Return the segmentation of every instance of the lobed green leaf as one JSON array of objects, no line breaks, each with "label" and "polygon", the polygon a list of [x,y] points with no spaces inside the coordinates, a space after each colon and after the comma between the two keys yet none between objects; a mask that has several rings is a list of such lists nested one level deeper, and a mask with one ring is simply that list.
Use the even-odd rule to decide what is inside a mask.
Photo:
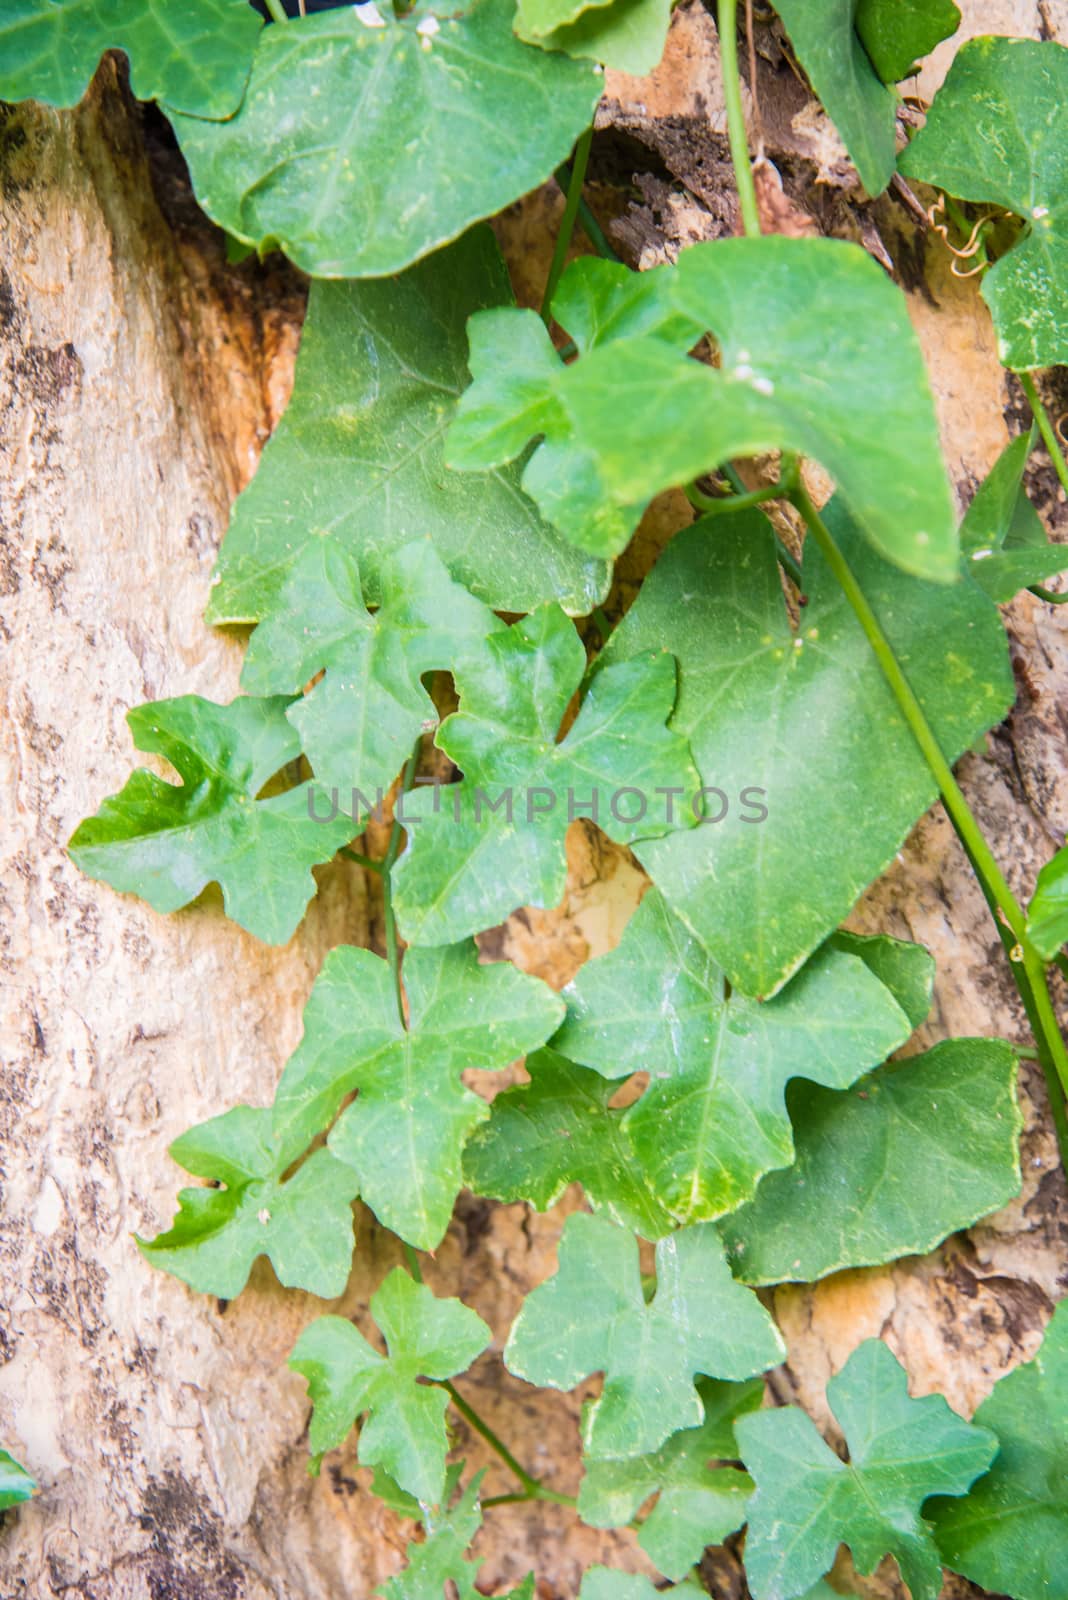
[{"label": "lobed green leaf", "polygon": [[5,1510],[30,1498],[37,1487],[35,1480],[6,1450],[0,1449],[0,1511]]}]

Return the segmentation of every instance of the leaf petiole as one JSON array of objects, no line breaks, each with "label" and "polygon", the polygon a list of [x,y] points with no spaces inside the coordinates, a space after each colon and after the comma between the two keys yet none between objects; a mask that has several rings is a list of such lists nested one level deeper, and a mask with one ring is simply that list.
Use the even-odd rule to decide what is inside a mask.
[{"label": "leaf petiole", "polygon": [[1032,374],[1026,370],[1017,374],[1031,409],[1033,416],[1061,485],[1068,495],[1068,462],[1047,411],[1039,395]]},{"label": "leaf petiole", "polygon": [[551,303],[561,277],[579,209],[592,140],[593,129],[591,125],[579,139],[575,147],[575,157],[566,194],[565,208],[555,245],[541,307],[541,317],[547,328],[552,323]]},{"label": "leaf petiole", "polygon": [[443,1380],[439,1385],[447,1391],[454,1407],[482,1437],[523,1486],[524,1493],[518,1496],[498,1498],[497,1503],[510,1503],[514,1501],[538,1499],[569,1506],[576,1505],[575,1498],[560,1494],[547,1488],[525,1470],[494,1431],[458,1392],[451,1380]]},{"label": "leaf petiole", "polygon": [[265,0],[266,8],[273,22],[285,24],[291,20],[284,9],[283,0]]},{"label": "leaf petiole", "polygon": [[747,236],[759,237],[762,233],[747,137],[737,51],[737,0],[718,0],[717,17],[722,75],[727,118],[729,143],[744,231]]},{"label": "leaf petiole", "polygon": [[383,862],[367,856],[348,847],[341,847],[337,854],[353,862],[362,868],[380,874],[383,870]]},{"label": "leaf petiole", "polygon": [[402,1026],[407,1027],[400,970],[400,960],[392,893],[391,872],[400,850],[403,825],[396,816],[396,809],[402,796],[411,788],[421,749],[421,740],[417,740],[402,775],[401,784],[395,807],[391,833],[386,853],[379,867],[383,882],[383,912],[385,931],[386,954],[394,980],[399,1015]]}]

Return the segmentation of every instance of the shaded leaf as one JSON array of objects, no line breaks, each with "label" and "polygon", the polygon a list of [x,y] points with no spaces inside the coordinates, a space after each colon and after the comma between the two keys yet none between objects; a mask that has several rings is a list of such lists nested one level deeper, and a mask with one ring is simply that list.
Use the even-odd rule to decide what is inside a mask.
[{"label": "shaded leaf", "polygon": [[993,316],[1002,364],[1019,371],[1068,362],[1068,49],[1056,42],[989,37],[970,39],[960,48],[930,109],[925,127],[915,136],[899,160],[900,170],[911,178],[930,183],[963,200],[993,204],[1019,216],[1026,225],[1024,237],[983,276],[982,292]]},{"label": "shaded leaf", "polygon": [[468,1134],[490,1112],[486,1102],[463,1086],[459,1075],[466,1069],[501,1070],[548,1039],[560,1022],[563,1005],[546,985],[506,964],[480,965],[474,944],[406,952],[403,973],[409,1012],[408,1029],[402,1027],[389,963],[368,951],[344,946],[329,952],[304,1011],[304,1037],[283,1071],[274,1103],[274,1141],[282,1159],[292,1160],[335,1117],[345,1096],[360,1091],[329,1134],[329,1149],[357,1173],[361,1195],[383,1223],[419,1249],[435,1249],[445,1232],[461,1182],[461,1153]]},{"label": "shaded leaf", "polygon": [[1048,543],[1044,527],[1023,488],[1023,477],[1033,440],[1025,433],[1009,443],[974,496],[960,527],[962,552],[974,581],[996,602],[1008,603],[1020,589],[1038,583],[1058,571],[1065,561],[1065,554]]},{"label": "shaded leaf", "polygon": [[557,737],[570,702],[585,676],[586,654],[573,624],[557,606],[548,606],[487,639],[487,662],[476,674],[457,668],[461,711],[443,721],[435,741],[465,774],[460,786],[417,793],[404,802],[410,842],[394,873],[396,909],[405,938],[412,944],[441,944],[492,927],[520,905],[554,906],[561,898],[566,882],[565,835],[571,819],[589,814],[614,841],[624,843],[667,831],[673,824],[670,791],[692,793],[696,783],[686,741],[665,727],[675,698],[675,662],[662,648],[596,676],[566,737]]},{"label": "shaded leaf", "polygon": [[37,1486],[36,1481],[7,1451],[0,1449],[0,1512],[7,1509],[30,1498]]},{"label": "shaded leaf", "polygon": [[357,1197],[358,1181],[353,1171],[324,1150],[316,1150],[286,1182],[282,1180],[292,1158],[281,1159],[271,1141],[271,1110],[239,1106],[190,1130],[170,1146],[172,1158],[192,1174],[226,1186],[188,1188],[179,1193],[179,1211],[170,1229],[151,1240],[137,1241],[147,1259],[198,1291],[231,1300],[243,1290],[255,1259],[266,1254],[284,1287],[299,1287],[328,1299],[342,1294],[348,1279],[353,1245],[352,1201]]},{"label": "shaded leaf", "polygon": [[879,77],[887,84],[893,84],[911,75],[915,65],[934,49],[937,44],[954,33],[961,22],[961,13],[954,0],[859,0],[855,12],[855,26],[862,43]]},{"label": "shaded leaf", "polygon": [[756,1297],[732,1280],[714,1225],[704,1224],[674,1233],[656,1245],[656,1292],[650,1304],[643,1297],[637,1241],[605,1218],[581,1213],[568,1217],[560,1243],[558,1272],[528,1295],[506,1345],[505,1362],[510,1371],[531,1383],[567,1390],[598,1371],[606,1375],[602,1395],[583,1412],[583,1445],[590,1456],[611,1457],[642,1455],[657,1449],[674,1431],[701,1425],[705,1411],[693,1381],[697,1374],[730,1379],[747,1378],[782,1360],[783,1346],[776,1329]]},{"label": "shaded leaf", "polygon": [[[646,652],[657,641],[669,638],[679,663],[679,693],[672,726],[688,738],[704,782],[716,785],[731,806],[722,822],[705,824],[692,835],[639,843],[636,852],[671,905],[745,993],[772,995],[849,911],[861,892],[889,863],[915,821],[937,797],[936,785],[853,612],[812,540],[806,544],[803,573],[807,603],[795,634],[788,621],[770,526],[759,513],[748,511],[697,524],[674,537],[600,658],[606,664]],[[1016,693],[1003,629],[995,606],[967,578],[947,589],[904,576],[867,548],[835,500],[824,515],[898,655],[947,757],[953,761],[1010,709]],[[769,815],[757,823],[735,799],[754,788]]]},{"label": "shaded leaf", "polygon": [[[357,559],[366,603],[379,603],[383,568],[393,553],[412,540],[429,538],[452,577],[493,608],[521,612],[551,598],[583,615],[602,599],[610,576],[605,564],[580,554],[549,526],[519,488],[519,469],[508,467],[473,476],[448,472],[443,463],[443,434],[467,380],[465,319],[476,310],[513,301],[507,271],[490,229],[480,227],[398,277],[347,283],[313,282],[297,360],[292,398],[262,457],[257,473],[236,503],[217,568],[207,617],[212,622],[258,621],[276,604],[288,572],[308,546],[338,545]],[[339,349],[352,354],[339,364]]]},{"label": "shaded leaf", "polygon": [[521,15],[517,16],[515,31],[519,37],[574,57],[594,59],[615,70],[638,76],[653,72],[663,53],[672,9],[671,0],[612,0],[607,4],[588,6],[574,20],[562,22],[540,35],[526,25]]},{"label": "shaded leaf", "polygon": [[1027,936],[1037,952],[1047,961],[1052,960],[1068,938],[1068,846],[1064,846],[1040,869],[1035,890],[1028,911]]},{"label": "shaded leaf", "polygon": [[[238,114],[225,124],[172,116],[198,201],[209,216],[235,236],[262,249],[278,245],[307,273],[327,277],[380,276],[397,271],[463,232],[474,221],[492,215],[548,178],[592,119],[602,81],[591,66],[524,45],[512,33],[513,0],[478,0],[465,11],[443,16],[436,31],[419,33],[423,12],[397,17],[386,7],[375,27],[349,6],[264,30],[255,54],[247,94]],[[487,135],[492,134],[493,160],[486,160]]]},{"label": "shaded leaf", "polygon": [[912,1025],[892,995],[857,956],[832,949],[821,950],[774,1000],[761,1004],[727,989],[723,973],[655,890],[648,891],[615,950],[584,965],[564,993],[569,1012],[554,1042],[557,1049],[610,1078],[645,1069],[650,1075],[649,1087],[623,1118],[623,1127],[654,1193],[680,1222],[693,1222],[724,1214],[752,1196],[761,1176],[771,1168],[788,1166],[794,1154],[785,1096],[787,1080],[801,1076],[842,1089],[908,1039]]},{"label": "shaded leaf", "polygon": [[[475,1587],[474,1576],[480,1563],[466,1559],[465,1552],[481,1525],[482,1517],[477,1497],[483,1473],[479,1473],[452,1510],[428,1513],[424,1518],[427,1536],[422,1543],[410,1542],[407,1548],[408,1566],[375,1592],[387,1600],[443,1600],[444,1595],[456,1600],[483,1600],[480,1591]],[[508,1594],[505,1600],[535,1600],[534,1575],[530,1575]]]},{"label": "shaded leaf", "polygon": [[368,1413],[359,1433],[358,1456],[362,1465],[382,1467],[401,1489],[428,1507],[443,1500],[448,1442],[445,1424],[447,1392],[419,1379],[447,1379],[465,1370],[489,1344],[491,1332],[481,1318],[457,1299],[440,1299],[398,1267],[389,1274],[371,1299],[370,1311],[385,1340],[387,1355],[379,1354],[352,1323],[339,1316],[322,1316],[302,1331],[288,1364],[307,1379],[313,1406],[308,1442],[316,1459],[342,1443],[361,1414]]},{"label": "shaded leaf", "polygon": [[722,1222],[721,1229],[736,1276],[751,1285],[814,1280],[843,1268],[875,1265],[931,1250],[950,1234],[967,1227],[1010,1201],[1020,1189],[1018,1141],[1022,1120],[1015,1094],[1016,1059],[1010,1046],[998,1040],[960,1039],[943,1042],[924,1055],[882,1068],[843,1093],[800,1082],[791,1085],[787,1097],[796,1148],[794,1165],[764,1178],[753,1201]]},{"label": "shaded leaf", "polygon": [[743,1458],[758,1487],[750,1503],[745,1555],[746,1578],[755,1600],[795,1600],[831,1568],[839,1542],[848,1543],[858,1572],[869,1575],[887,1553],[893,1555],[914,1600],[936,1600],[942,1587],[941,1565],[929,1528],[919,1515],[923,1501],[932,1494],[960,1495],[988,1467],[998,1448],[995,1436],[958,1418],[938,1394],[915,1400],[908,1395],[907,1374],[884,1344],[872,1338],[861,1344],[827,1386],[827,1399],[850,1447],[848,1465],[830,1449],[804,1411],[792,1406],[741,1417],[735,1427]]},{"label": "shaded leaf", "polygon": [[303,783],[264,799],[256,798],[269,779],[300,754],[300,738],[285,717],[290,698],[238,698],[225,706],[191,695],[145,704],[126,713],[136,749],[164,756],[181,776],[181,785],[172,785],[143,767],[134,771],[121,792],[105,800],[96,814],[80,823],[67,848],[80,870],[120,891],[136,894],[164,914],[189,904],[212,881],[220,884],[227,916],[267,943],[283,944],[293,935],[316,888],[310,867],[326,861],[353,835],[354,824],[344,816],[321,822],[309,813],[310,784]]}]

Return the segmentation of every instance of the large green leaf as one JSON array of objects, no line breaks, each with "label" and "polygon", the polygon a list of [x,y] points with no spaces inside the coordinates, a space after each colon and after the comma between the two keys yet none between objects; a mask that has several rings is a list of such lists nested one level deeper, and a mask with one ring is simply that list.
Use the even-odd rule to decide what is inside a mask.
[{"label": "large green leaf", "polygon": [[515,28],[518,37],[548,49],[560,50],[573,57],[594,59],[615,70],[638,76],[649,74],[657,65],[663,53],[672,9],[672,0],[612,0],[608,3],[588,5],[570,19],[552,24],[552,16],[575,12],[576,6],[568,4],[539,6],[536,23],[528,21],[522,9],[517,13]]},{"label": "large green leaf", "polygon": [[650,1304],[643,1295],[637,1243],[632,1236],[602,1217],[579,1213],[568,1217],[560,1243],[558,1272],[529,1294],[510,1334],[504,1357],[510,1372],[535,1384],[568,1390],[596,1372],[604,1372],[603,1394],[583,1412],[583,1444],[588,1454],[602,1458],[642,1455],[659,1448],[674,1431],[701,1425],[705,1410],[693,1382],[697,1374],[738,1380],[767,1369],[782,1359],[784,1347],[772,1321],[754,1296],[732,1280],[715,1227],[705,1223],[673,1234],[656,1245],[656,1291]]},{"label": "large green leaf", "polygon": [[349,1275],[353,1244],[352,1203],[359,1187],[355,1172],[324,1150],[316,1150],[286,1182],[282,1179],[290,1164],[271,1143],[271,1110],[240,1106],[189,1131],[173,1143],[169,1153],[187,1171],[225,1187],[192,1187],[179,1193],[179,1210],[171,1228],[150,1241],[137,1239],[144,1256],[197,1291],[231,1299],[242,1291],[256,1257],[267,1254],[281,1283],[333,1299],[343,1292]]},{"label": "large green leaf", "polygon": [[211,882],[220,883],[226,912],[234,921],[268,943],[283,944],[292,936],[316,887],[310,868],[329,859],[352,835],[355,826],[347,816],[319,821],[311,809],[312,788],[307,782],[264,799],[256,798],[267,782],[300,754],[300,739],[286,717],[289,697],[239,698],[225,706],[190,695],[137,707],[126,714],[136,749],[164,756],[182,778],[181,786],[170,784],[143,767],[135,770],[120,793],[105,800],[96,815],[81,822],[68,843],[69,854],[82,871],[122,892],[137,894],[160,912],[172,912],[189,903]]},{"label": "large green leaf", "polygon": [[948,1040],[923,1055],[875,1072],[844,1093],[799,1082],[792,1085],[787,1097],[797,1152],[791,1168],[767,1175],[752,1202],[722,1222],[721,1229],[736,1276],[753,1285],[793,1280],[811,1281],[843,1268],[874,1265],[933,1249],[943,1239],[1006,1204],[1020,1191],[1018,1140],[1022,1121],[1015,1093],[1016,1061],[1010,1046],[994,1039]]},{"label": "large green leaf", "polygon": [[911,75],[916,64],[942,40],[955,32],[961,21],[961,13],[954,0],[858,0],[855,10],[855,24],[858,35],[880,78],[886,83],[895,83]]},{"label": "large green leaf", "polygon": [[456,1299],[440,1299],[398,1267],[389,1274],[371,1299],[370,1311],[386,1343],[387,1355],[380,1355],[351,1322],[337,1316],[322,1316],[301,1333],[288,1364],[307,1379],[313,1406],[309,1443],[315,1457],[341,1444],[361,1413],[369,1414],[359,1434],[358,1455],[362,1465],[382,1467],[398,1486],[423,1504],[436,1505],[444,1498],[447,1445],[445,1422],[448,1393],[419,1379],[445,1380],[466,1369],[490,1343],[490,1330],[478,1315]]},{"label": "large green leaf", "polygon": [[1064,846],[1040,869],[1034,894],[1028,910],[1027,935],[1037,952],[1047,961],[1051,961],[1068,939],[1068,846]]},{"label": "large green leaf", "polygon": [[307,273],[328,278],[392,274],[463,232],[472,222],[492,215],[549,177],[593,116],[603,82],[592,65],[525,45],[512,34],[513,0],[476,0],[464,10],[440,8],[441,18],[419,11],[397,18],[387,6],[373,18],[351,6],[264,30],[255,54],[247,93],[239,113],[226,123],[172,116],[197,199],[208,214],[236,237],[262,249],[278,245]]},{"label": "large green leaf", "polygon": [[0,1512],[30,1498],[37,1486],[35,1481],[29,1473],[5,1450],[0,1449]]},{"label": "large green leaf", "polygon": [[[600,659],[613,663],[669,641],[679,661],[679,695],[672,726],[687,736],[704,783],[716,785],[731,806],[722,822],[705,824],[693,834],[640,843],[636,851],[671,905],[745,993],[772,995],[850,909],[862,891],[886,866],[938,791],[859,624],[813,540],[806,545],[803,583],[808,600],[795,632],[788,620],[770,527],[758,511],[711,518],[675,536]],[[868,549],[834,501],[824,513],[896,651],[948,758],[954,760],[1008,711],[1016,694],[1004,634],[996,607],[966,577],[950,589],[906,577]],[[767,817],[756,822],[736,800],[747,788],[761,794]]]},{"label": "large green leaf", "polygon": [[572,1182],[581,1181],[592,1207],[646,1239],[658,1239],[673,1229],[673,1219],[649,1188],[623,1125],[624,1112],[608,1108],[618,1086],[549,1050],[542,1050],[525,1062],[533,1082],[501,1093],[493,1101],[489,1120],[472,1135],[464,1152],[464,1182],[473,1192],[507,1201],[521,1199],[546,1212]]},{"label": "large green leaf", "polygon": [[245,0],[117,0],[5,0],[0,15],[0,100],[15,101],[30,98],[58,107],[72,107],[82,98],[105,49],[121,50],[129,59],[131,88],[139,100],[161,99],[179,111],[206,118],[228,118],[241,102],[261,21]]},{"label": "large green leaf", "polygon": [[453,578],[496,609],[521,612],[552,598],[579,615],[602,600],[609,578],[608,566],[577,551],[547,524],[519,488],[519,469],[510,467],[475,475],[451,473],[443,465],[443,434],[467,380],[465,319],[474,311],[513,302],[507,271],[490,229],[481,226],[401,276],[372,281],[312,284],[289,406],[263,453],[258,472],[235,505],[216,571],[207,619],[219,623],[258,621],[276,604],[287,574],[309,545],[338,544],[356,557],[367,603],[380,600],[383,569],[391,553],[413,540],[429,538]]},{"label": "large green leaf", "polygon": [[688,1223],[722,1215],[752,1197],[761,1176],[771,1168],[790,1165],[794,1152],[784,1092],[789,1078],[803,1077],[841,1089],[906,1041],[913,1027],[892,994],[857,956],[831,948],[820,951],[777,998],[761,1004],[729,989],[721,970],[655,890],[647,893],[615,950],[584,965],[565,992],[569,1013],[554,1043],[558,1050],[612,1079],[641,1069],[650,1073],[649,1087],[623,1118],[623,1126],[654,1193],[679,1221]]},{"label": "large green leaf", "polygon": [[[614,556],[627,541],[645,504],[660,490],[687,482],[730,458],[785,447],[815,458],[836,478],[842,496],[874,545],[904,569],[947,582],[958,575],[958,540],[928,380],[902,295],[863,249],[843,241],[762,237],[694,245],[642,292],[623,268],[599,261],[568,270],[553,311],[583,352],[568,365],[560,360],[534,311],[481,311],[470,322],[472,385],[463,398],[448,437],[446,460],[459,468],[486,471],[518,456],[535,434],[543,437],[523,472],[523,485],[551,521],[584,550]],[[687,354],[707,330],[719,341],[720,365],[715,368]]]},{"label": "large green leaf", "polygon": [[587,1459],[577,1507],[582,1520],[596,1527],[609,1528],[628,1525],[651,1494],[658,1494],[657,1503],[641,1524],[638,1543],[667,1577],[679,1580],[698,1562],[706,1546],[719,1544],[746,1521],[746,1504],[754,1485],[746,1473],[722,1464],[739,1456],[732,1425],[738,1416],[760,1408],[765,1385],[759,1380],[734,1385],[702,1380],[697,1385],[706,1416],[701,1426],[674,1434],[659,1450],[643,1456],[612,1460]]},{"label": "large green leaf", "polygon": [[859,1573],[869,1575],[887,1553],[894,1556],[913,1600],[937,1600],[942,1584],[941,1564],[929,1529],[919,1514],[923,1501],[932,1494],[959,1495],[988,1467],[998,1448],[994,1434],[960,1420],[938,1394],[915,1400],[909,1397],[906,1373],[885,1345],[874,1339],[863,1342],[827,1386],[827,1399],[849,1445],[848,1465],[831,1450],[804,1412],[792,1406],[741,1417],[735,1427],[743,1458],[758,1487],[750,1503],[745,1555],[747,1581],[755,1600],[795,1600],[831,1568],[840,1542],[848,1543]]},{"label": "large green leaf", "polygon": [[1011,1594],[1017,1600],[1047,1600],[1061,1592],[1068,1567],[1068,1304],[1062,1303],[1050,1322],[1036,1359],[1003,1377],[975,1414],[975,1420],[995,1431],[1001,1448],[990,1472],[960,1501],[938,1500],[927,1508],[943,1563],[989,1590]]},{"label": "large green leaf", "polygon": [[329,1134],[330,1151],[356,1171],[362,1197],[385,1224],[418,1248],[435,1249],[444,1234],[461,1181],[461,1153],[468,1134],[490,1111],[485,1101],[464,1087],[459,1076],[466,1069],[500,1070],[545,1042],[559,1024],[564,1006],[546,985],[504,963],[480,965],[474,944],[406,952],[403,973],[409,1012],[408,1028],[402,1027],[389,963],[365,950],[341,946],[328,954],[305,1009],[303,1040],[287,1064],[278,1087],[274,1109],[274,1139],[281,1160],[293,1160],[321,1130],[330,1125],[346,1095],[360,1091]]},{"label": "large green leaf", "polygon": [[318,539],[306,545],[288,575],[279,596],[252,637],[242,676],[243,687],[258,694],[297,693],[325,668],[325,676],[287,711],[319,783],[372,796],[393,782],[425,723],[437,721],[434,704],[420,682],[424,673],[463,663],[467,671],[477,672],[483,660],[485,636],[503,626],[488,608],[452,580],[429,543],[410,544],[383,559],[379,572],[379,607],[372,617],[364,603],[357,563],[344,547]]},{"label": "large green leaf", "polygon": [[587,656],[573,624],[557,606],[546,606],[487,641],[488,662],[476,673],[457,667],[461,711],[443,721],[435,741],[464,772],[460,786],[419,792],[404,802],[410,842],[394,873],[396,907],[405,938],[411,943],[440,945],[493,926],[522,904],[553,906],[562,898],[566,879],[564,840],[569,823],[580,814],[590,815],[616,842],[627,843],[694,823],[685,806],[675,821],[672,794],[692,796],[697,782],[685,739],[665,726],[677,693],[675,663],[660,641],[654,651],[597,675],[567,736],[557,741],[561,724],[584,675]]},{"label": "large green leaf", "polygon": [[1019,371],[1068,362],[1068,49],[1052,41],[983,37],[968,41],[960,49],[921,129],[898,162],[903,173],[943,189],[961,199],[999,206],[1019,216],[1026,225],[1025,237],[983,276],[982,292],[994,319],[1002,364]]},{"label": "large green leaf", "polygon": [[1023,477],[1032,445],[1032,437],[1023,433],[1008,444],[973,498],[960,528],[961,546],[971,576],[992,599],[1000,603],[1010,602],[1020,589],[1042,581],[1060,569],[1066,557],[1059,547],[1049,545],[1044,527],[1023,488]]}]

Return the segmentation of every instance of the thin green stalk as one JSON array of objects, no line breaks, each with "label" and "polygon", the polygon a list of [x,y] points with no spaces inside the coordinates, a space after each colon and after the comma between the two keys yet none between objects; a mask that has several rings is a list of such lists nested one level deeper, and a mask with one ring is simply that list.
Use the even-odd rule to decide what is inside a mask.
[{"label": "thin green stalk", "polygon": [[396,818],[396,808],[401,802],[401,797],[411,788],[420,752],[421,741],[417,740],[403,773],[387,850],[380,867],[383,884],[383,911],[385,930],[386,955],[393,977],[399,1016],[402,1026],[406,1026],[395,915],[392,898],[391,872],[399,853],[404,825]]},{"label": "thin green stalk", "polygon": [[1062,952],[1058,952],[1053,958],[1052,964],[1056,966],[1063,976],[1068,980],[1068,957]]},{"label": "thin green stalk", "polygon": [[703,513],[713,515],[742,510],[760,505],[770,500],[783,497],[786,492],[782,484],[777,483],[742,493],[719,497],[707,496],[693,484],[685,486],[684,492],[692,504]]},{"label": "thin green stalk", "polygon": [[266,7],[272,19],[275,23],[288,23],[290,19],[285,11],[281,0],[265,0]]},{"label": "thin green stalk", "polygon": [[718,0],[717,18],[722,76],[727,118],[729,144],[744,231],[747,236],[760,237],[761,228],[742,100],[737,48],[737,0]]},{"label": "thin green stalk", "polygon": [[592,126],[577,141],[569,185],[566,192],[565,209],[556,241],[541,308],[542,319],[547,327],[551,324],[551,303],[562,274],[578,211],[592,142]]},{"label": "thin green stalk", "polygon": [[377,874],[381,874],[383,870],[383,862],[367,856],[348,847],[341,847],[338,853],[344,858],[352,861],[363,869],[375,872]]},{"label": "thin green stalk", "polygon": [[524,1469],[493,1430],[459,1393],[450,1380],[444,1380],[439,1384],[448,1394],[455,1408],[484,1439],[523,1486],[524,1494],[515,1498],[525,1500],[537,1499],[570,1506],[576,1505],[574,1499],[548,1489]]},{"label": "thin green stalk", "polygon": [[[609,242],[604,232],[584,197],[580,194],[578,206],[578,219],[596,253],[604,259],[618,263],[621,259]],[[561,191],[566,195],[570,190],[572,175],[571,167],[565,162],[555,170],[554,177]]]},{"label": "thin green stalk", "polygon": [[421,1285],[424,1281],[416,1249],[407,1241],[403,1241],[406,1258],[411,1276],[416,1283]]},{"label": "thin green stalk", "polygon": [[1068,603],[1068,593],[1055,592],[1047,589],[1040,585],[1033,585],[1029,587],[1029,592],[1046,603],[1057,605]]},{"label": "thin green stalk", "polygon": [[1040,433],[1060,482],[1068,495],[1068,462],[1045,407],[1038,393],[1032,374],[1028,372],[1017,373]]}]

